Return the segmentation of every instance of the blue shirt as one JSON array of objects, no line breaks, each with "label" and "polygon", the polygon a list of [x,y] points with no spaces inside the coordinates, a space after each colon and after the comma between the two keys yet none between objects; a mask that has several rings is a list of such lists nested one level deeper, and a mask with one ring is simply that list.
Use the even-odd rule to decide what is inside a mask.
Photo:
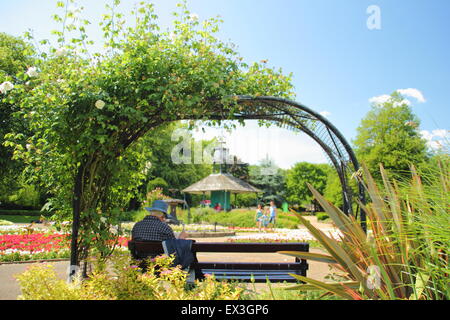
[{"label": "blue shirt", "polygon": [[275,217],[276,215],[276,208],[275,206],[271,206],[270,209],[270,217]]}]

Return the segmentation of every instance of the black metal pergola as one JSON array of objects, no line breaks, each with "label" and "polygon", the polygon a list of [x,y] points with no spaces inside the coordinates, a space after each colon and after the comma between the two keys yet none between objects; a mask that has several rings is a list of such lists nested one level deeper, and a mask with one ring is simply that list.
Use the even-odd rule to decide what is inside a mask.
[{"label": "black metal pergola", "polygon": [[[117,156],[135,141],[152,129],[168,122],[183,120],[216,120],[220,121],[229,120],[262,120],[286,129],[303,132],[313,139],[322,149],[338,174],[342,188],[343,202],[343,211],[348,215],[359,217],[363,229],[366,230],[366,215],[360,206],[354,213],[353,206],[353,199],[357,196],[361,203],[365,203],[364,185],[358,180],[358,190],[355,196],[349,184],[352,175],[361,168],[352,149],[346,140],[336,127],[323,116],[309,108],[297,102],[284,98],[264,96],[255,97],[249,96],[233,96],[232,101],[224,103],[220,100],[206,100],[205,112],[201,114],[194,112],[190,114],[179,114],[176,109],[169,119],[162,116],[162,112],[158,110],[152,114],[147,114],[149,121],[141,126],[129,126],[120,132],[116,147]],[[80,225],[81,199],[83,192],[83,175],[90,173],[84,171],[88,164],[84,164],[78,168],[78,172],[75,178],[73,205],[73,217],[71,251],[71,268],[76,268],[79,262],[78,257],[78,233]],[[71,270],[70,274],[73,275],[75,270]],[[105,174],[110,174],[105,170]]]},{"label": "black metal pergola", "polygon": [[[342,188],[343,202],[343,211],[347,214],[355,217],[359,216],[362,227],[366,231],[366,218],[365,213],[359,206],[355,213],[352,204],[355,196],[357,196],[361,203],[365,203],[365,194],[363,185],[358,180],[358,194],[354,195],[349,182],[350,177],[359,170],[360,166],[352,148],[344,137],[340,132],[332,123],[319,113],[297,102],[284,98],[265,96],[254,97],[250,96],[236,96],[235,100],[238,106],[244,107],[232,115],[234,120],[262,120],[270,122],[278,126],[289,130],[300,131],[305,133],[315,141],[322,148],[330,162],[335,169],[339,177]],[[224,120],[223,116],[217,113],[206,115],[210,120]],[[216,111],[221,109],[220,103],[218,103]]]}]

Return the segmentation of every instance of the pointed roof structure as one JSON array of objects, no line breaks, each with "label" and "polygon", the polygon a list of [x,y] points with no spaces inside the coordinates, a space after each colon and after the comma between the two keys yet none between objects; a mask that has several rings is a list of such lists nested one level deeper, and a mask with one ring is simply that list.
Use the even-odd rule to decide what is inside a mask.
[{"label": "pointed roof structure", "polygon": [[194,194],[202,194],[213,191],[226,191],[232,193],[257,193],[262,191],[242,180],[237,178],[230,174],[226,173],[213,173],[203,179],[184,189],[181,191],[184,192]]}]

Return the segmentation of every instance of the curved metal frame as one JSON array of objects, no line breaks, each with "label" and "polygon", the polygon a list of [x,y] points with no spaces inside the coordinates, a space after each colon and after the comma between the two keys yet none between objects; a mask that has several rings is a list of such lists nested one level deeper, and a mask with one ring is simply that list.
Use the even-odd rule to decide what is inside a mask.
[{"label": "curved metal frame", "polygon": [[[151,129],[169,121],[186,120],[262,120],[272,122],[281,127],[304,132],[319,144],[337,171],[341,183],[344,202],[344,212],[349,215],[354,215],[352,208],[353,194],[348,182],[348,176],[359,170],[360,166],[352,149],[343,136],[332,123],[320,114],[301,104],[284,98],[268,97],[234,96],[235,104],[225,105],[218,100],[209,100],[205,103],[210,104],[203,114],[180,114],[176,113],[169,119],[161,117],[159,112],[147,115],[150,121],[144,125],[127,128],[120,133],[114,152],[119,155],[131,144]],[[82,186],[81,182],[83,167],[81,166],[76,177],[73,204],[73,230],[71,248],[71,266],[78,265],[78,249],[77,238],[79,223]],[[364,189],[362,183],[358,182],[358,192],[360,203],[365,203]],[[359,213],[362,227],[366,232],[366,219],[364,211],[359,207]],[[233,113],[229,110],[240,110]],[[235,105],[240,107],[235,109]],[[70,276],[73,277],[73,271]]]},{"label": "curved metal frame", "polygon": [[[304,132],[320,145],[337,172],[341,183],[344,203],[343,210],[346,214],[355,216],[359,213],[360,218],[363,229],[366,230],[366,220],[365,213],[361,208],[354,214],[352,206],[353,192],[349,185],[349,180],[348,176],[358,171],[360,167],[354,152],[347,141],[335,126],[323,116],[309,108],[297,102],[282,98],[266,96],[255,97],[247,96],[236,96],[236,104],[246,107],[234,114],[232,118],[223,118],[223,110],[220,105],[216,111],[220,110],[221,115],[213,114],[205,116],[212,120],[263,120],[272,122],[281,127],[285,127],[291,130],[298,130]],[[358,181],[358,197],[361,203],[365,203],[365,193],[362,183]]]}]

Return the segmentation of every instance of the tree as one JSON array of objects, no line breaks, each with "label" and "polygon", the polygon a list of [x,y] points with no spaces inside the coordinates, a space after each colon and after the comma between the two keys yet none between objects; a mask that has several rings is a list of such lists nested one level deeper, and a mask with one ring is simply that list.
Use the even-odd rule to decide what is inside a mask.
[{"label": "tree", "polygon": [[381,179],[379,171],[379,164],[383,164],[384,168],[390,171],[397,177],[406,177],[410,176],[410,165],[413,164],[419,167],[428,161],[426,142],[421,136],[418,130],[420,123],[419,119],[414,115],[410,107],[399,93],[395,93],[391,95],[391,99],[381,105],[373,105],[372,108],[363,120],[357,130],[357,134],[356,138],[353,142],[355,146],[355,151],[360,161],[365,163],[368,167],[372,175],[377,179]]},{"label": "tree", "polygon": [[[48,50],[43,50],[33,66],[37,72],[30,74],[24,71],[14,79],[10,77],[3,80],[13,82],[15,87],[4,94],[3,101],[20,105],[17,116],[28,117],[33,136],[25,137],[19,133],[8,134],[9,143],[15,147],[16,156],[24,160],[30,169],[55,196],[53,200],[59,210],[58,215],[66,220],[73,213],[71,265],[88,257],[93,246],[104,257],[110,254],[118,237],[110,232],[111,224],[117,224],[119,213],[117,209],[133,197],[137,187],[145,177],[145,157],[138,152],[140,142],[146,133],[164,124],[179,120],[212,120],[212,126],[221,119],[234,119],[237,111],[242,111],[244,107],[236,103],[236,95],[269,95],[289,98],[292,94],[291,77],[261,63],[245,64],[232,45],[215,38],[220,20],[215,18],[200,22],[197,16],[190,13],[185,4],[180,4],[172,31],[160,32],[152,4],[141,2],[131,14],[136,19],[128,25],[116,8],[119,1],[115,0],[100,25],[103,31],[105,51],[101,53],[92,53],[87,50],[92,43],[89,39],[85,27],[89,22],[70,12],[61,1],[56,4],[64,10],[64,16],[55,15],[54,18],[62,24],[63,30],[54,32],[57,37],[55,44],[45,39],[39,43],[49,46]],[[134,170],[129,170],[129,163],[135,163]]]},{"label": "tree", "polygon": [[241,161],[237,156],[233,156],[233,163],[229,165],[227,172],[237,178],[248,182],[250,178],[249,164]]},{"label": "tree", "polygon": [[[26,191],[34,190],[33,186],[25,184],[21,175],[24,168],[22,161],[12,159],[13,155],[13,150],[5,146],[5,135],[13,130],[28,136],[30,135],[27,120],[14,117],[14,113],[18,111],[18,105],[14,103],[10,103],[0,100],[0,197],[0,201],[4,205],[13,202],[24,205],[30,205],[30,203],[22,203],[21,198],[25,196]],[[34,52],[33,48],[23,40],[0,32],[0,83],[2,83],[8,78],[14,78],[16,74],[28,68],[32,64]],[[33,200],[40,199],[37,193]]]},{"label": "tree", "polygon": [[344,203],[343,200],[342,185],[336,170],[329,170],[327,177],[326,185],[324,191],[324,196],[327,200],[331,202],[336,206],[340,208],[342,208]]},{"label": "tree", "polygon": [[286,182],[288,197],[288,201],[301,205],[311,204],[313,197],[307,185],[309,183],[320,192],[324,193],[327,181],[327,177],[330,170],[329,164],[314,164],[306,162],[298,162],[291,169],[287,171],[286,178]]},{"label": "tree", "polygon": [[262,160],[258,166],[250,166],[250,183],[254,186],[261,190],[263,193],[259,195],[260,199],[263,203],[267,203],[273,200],[277,206],[281,206],[282,202],[284,202],[286,197],[285,192],[285,176],[283,170],[277,167],[275,163],[270,159],[267,158]]}]

